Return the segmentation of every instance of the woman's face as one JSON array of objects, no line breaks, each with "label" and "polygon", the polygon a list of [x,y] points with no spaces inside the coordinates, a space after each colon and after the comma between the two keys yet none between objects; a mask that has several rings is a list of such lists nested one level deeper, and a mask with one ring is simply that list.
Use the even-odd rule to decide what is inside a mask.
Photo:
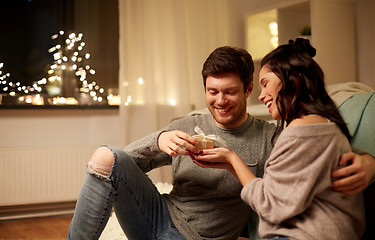
[{"label": "woman's face", "polygon": [[259,83],[261,90],[261,92],[258,98],[261,101],[266,105],[273,119],[277,120],[281,120],[281,117],[277,107],[276,99],[278,95],[278,93],[281,88],[281,80],[270,70],[268,65],[267,64],[262,67],[262,68],[259,74]]}]

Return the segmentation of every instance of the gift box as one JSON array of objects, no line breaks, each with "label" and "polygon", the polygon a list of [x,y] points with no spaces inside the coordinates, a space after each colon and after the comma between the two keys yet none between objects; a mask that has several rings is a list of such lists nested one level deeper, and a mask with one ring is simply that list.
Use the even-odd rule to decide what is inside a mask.
[{"label": "gift box", "polygon": [[195,146],[197,150],[198,151],[202,149],[210,149],[214,148],[214,144],[215,144],[214,140],[201,135],[194,135],[193,137],[199,141],[199,143],[195,145]]},{"label": "gift box", "polygon": [[195,126],[194,131],[199,134],[197,135],[192,136],[199,141],[199,143],[195,145],[195,146],[197,150],[198,151],[202,149],[210,149],[214,148],[215,144],[215,141],[217,141],[221,143],[222,145],[226,146],[226,145],[225,141],[220,138],[219,136],[213,135],[205,135],[205,133],[197,126]]}]

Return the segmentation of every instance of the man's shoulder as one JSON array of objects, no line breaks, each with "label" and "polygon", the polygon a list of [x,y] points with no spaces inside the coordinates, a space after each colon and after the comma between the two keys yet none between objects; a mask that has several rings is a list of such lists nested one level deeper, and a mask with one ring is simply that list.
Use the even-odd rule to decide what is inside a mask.
[{"label": "man's shoulder", "polygon": [[263,119],[259,119],[250,115],[250,121],[252,122],[251,127],[268,129],[275,129],[276,125],[272,122],[267,121]]},{"label": "man's shoulder", "polygon": [[175,119],[170,124],[172,128],[177,129],[194,129],[195,126],[204,127],[213,123],[211,114],[207,113],[209,114],[202,114],[190,116],[186,116],[181,118]]},{"label": "man's shoulder", "polygon": [[171,123],[180,124],[184,124],[194,122],[206,121],[212,117],[210,113],[208,113],[204,114],[190,115],[184,117],[178,118],[173,119]]}]

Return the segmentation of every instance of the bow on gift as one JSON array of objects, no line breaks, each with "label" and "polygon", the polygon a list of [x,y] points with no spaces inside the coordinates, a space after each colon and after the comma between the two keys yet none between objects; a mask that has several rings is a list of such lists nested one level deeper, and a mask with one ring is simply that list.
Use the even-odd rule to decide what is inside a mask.
[{"label": "bow on gift", "polygon": [[210,139],[218,142],[224,145],[225,146],[227,146],[225,141],[218,136],[212,134],[210,135],[205,135],[203,131],[197,126],[195,126],[194,131],[199,135],[206,139]]}]

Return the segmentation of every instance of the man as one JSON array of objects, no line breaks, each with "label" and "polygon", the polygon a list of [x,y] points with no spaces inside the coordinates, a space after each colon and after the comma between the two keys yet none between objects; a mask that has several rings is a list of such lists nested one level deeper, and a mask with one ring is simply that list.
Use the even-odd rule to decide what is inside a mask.
[{"label": "man", "polygon": [[[88,164],[88,173],[79,197],[67,239],[98,239],[105,226],[113,205],[118,221],[129,239],[236,239],[246,225],[252,212],[249,206],[240,199],[241,185],[228,171],[220,169],[202,169],[189,158],[189,152],[196,152],[197,140],[191,136],[197,134],[194,130],[196,125],[206,134],[215,134],[225,141],[227,146],[239,154],[257,176],[262,177],[264,164],[272,148],[271,139],[275,126],[264,121],[255,119],[246,113],[246,101],[253,88],[253,76],[254,68],[252,58],[245,50],[231,47],[220,47],[210,54],[203,66],[202,72],[206,95],[206,102],[211,114],[207,114],[189,117],[174,121],[165,128],[130,144],[123,150],[115,148],[102,147],[97,150]],[[153,184],[144,173],[161,166],[172,164],[174,182],[172,193],[165,195],[160,195]]]}]

